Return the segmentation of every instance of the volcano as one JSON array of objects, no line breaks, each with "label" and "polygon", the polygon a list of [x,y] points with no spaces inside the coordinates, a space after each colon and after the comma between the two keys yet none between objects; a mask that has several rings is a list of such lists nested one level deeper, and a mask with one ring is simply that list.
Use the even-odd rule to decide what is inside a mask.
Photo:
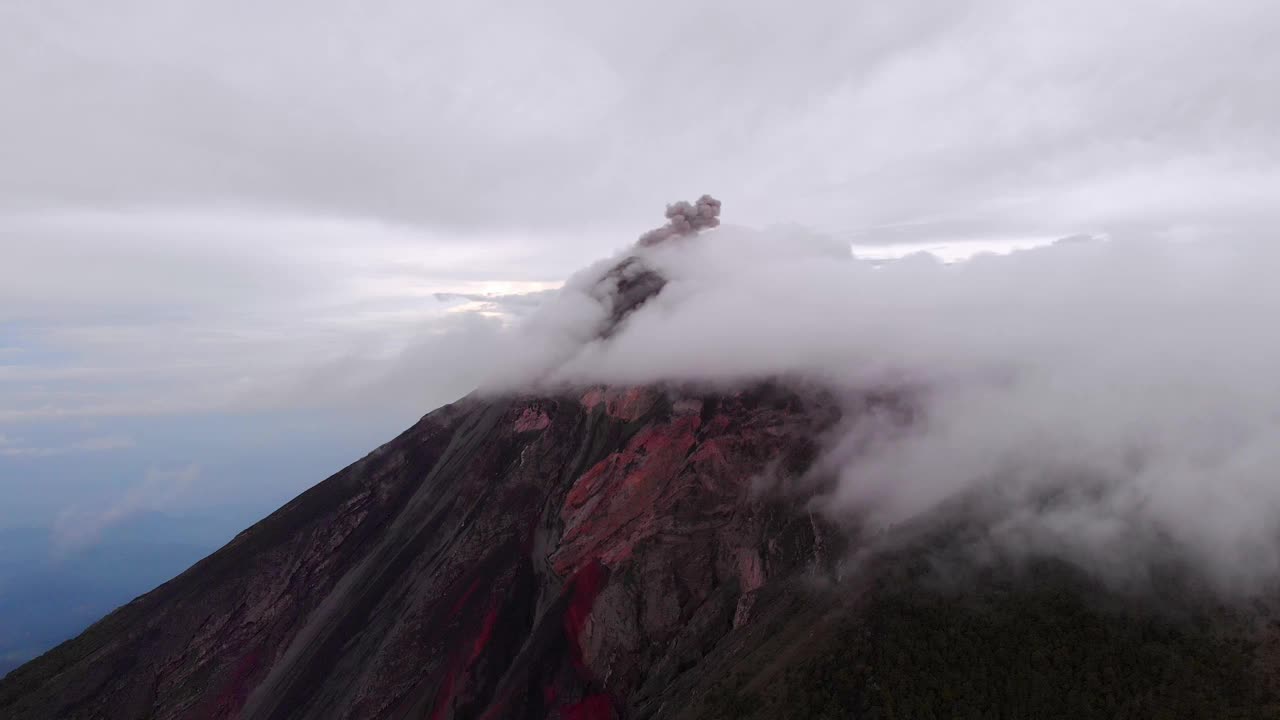
[{"label": "volcano", "polygon": [[[1048,560],[943,586],[932,580],[931,559],[963,529],[945,523],[901,530],[913,540],[854,564],[857,536],[811,508],[821,488],[823,437],[859,412],[891,413],[910,423],[910,402],[891,392],[834,395],[819,384],[774,378],[727,389],[669,384],[564,388],[539,394],[473,395],[429,413],[397,438],[302,494],[185,572],[0,681],[0,717],[151,720],[424,719],[800,718],[1061,717],[1277,717],[1274,623],[1266,606],[1237,610],[1190,598],[1175,612],[1113,593],[1073,567]],[[665,278],[631,256],[604,273],[597,287],[611,309],[597,336],[604,342],[639,308],[664,290]],[[689,242],[696,230],[677,230],[646,235],[650,242]],[[702,200],[667,215],[703,214],[703,227],[715,227]]]}]

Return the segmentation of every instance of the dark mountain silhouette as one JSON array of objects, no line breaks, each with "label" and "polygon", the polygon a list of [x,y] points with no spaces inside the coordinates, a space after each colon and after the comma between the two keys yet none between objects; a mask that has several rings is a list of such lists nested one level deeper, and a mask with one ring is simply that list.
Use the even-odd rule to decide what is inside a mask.
[{"label": "dark mountain silhouette", "polygon": [[[730,390],[682,386],[592,387],[537,396],[469,397],[430,413],[402,435],[293,500],[185,572],[0,681],[0,716],[7,718],[218,719],[354,718],[603,720],[608,718],[1275,717],[1276,646],[1269,604],[1232,609],[1176,581],[1159,601],[1114,594],[1066,564],[1048,561],[979,570],[941,584],[932,569],[963,525],[928,522],[896,531],[904,540],[841,572],[849,536],[807,509],[822,437],[852,412],[905,412],[903,400],[882,392],[837,400],[815,384],[775,380]],[[631,259],[605,276],[616,295],[603,337],[664,286],[664,279]]]}]

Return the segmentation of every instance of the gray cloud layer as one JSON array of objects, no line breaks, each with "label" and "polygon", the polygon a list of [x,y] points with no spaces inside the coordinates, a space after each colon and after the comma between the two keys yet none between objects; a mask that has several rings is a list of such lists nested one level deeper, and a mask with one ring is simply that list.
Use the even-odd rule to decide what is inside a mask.
[{"label": "gray cloud layer", "polygon": [[1,123],[0,208],[243,206],[459,228],[636,226],[665,199],[714,188],[749,225],[791,219],[883,240],[1038,233],[1061,235],[1123,225],[1233,223],[1246,215],[1276,216],[1266,188],[1275,187],[1280,110],[1271,87],[1280,57],[1272,37],[1280,9],[1266,0],[1023,3],[1007,0],[807,3],[802,12],[774,2],[673,2],[602,6],[577,0],[531,5],[485,0],[461,8],[396,0],[373,8],[343,0],[271,3],[133,0],[93,7],[70,0],[16,0],[0,11],[0,86],[8,102]]},{"label": "gray cloud layer", "polygon": [[[397,376],[403,354],[453,327],[432,293],[516,294],[549,288],[583,262],[622,246],[664,201],[714,189],[742,223],[796,222],[861,244],[1035,241],[1077,233],[1241,236],[1277,223],[1280,108],[1270,87],[1280,60],[1270,34],[1280,11],[1271,1],[1022,3],[1005,0],[811,3],[801,13],[771,2],[661,2],[627,7],[565,0],[534,6],[486,0],[460,8],[395,0],[372,7],[343,0],[271,3],[131,0],[94,7],[68,0],[15,0],[0,8],[0,286],[0,419],[251,408],[259,397],[320,398],[332,386],[264,393],[299,377],[332,378],[337,368],[380,368],[364,375]],[[417,375],[425,405],[463,387],[447,364]]]}]

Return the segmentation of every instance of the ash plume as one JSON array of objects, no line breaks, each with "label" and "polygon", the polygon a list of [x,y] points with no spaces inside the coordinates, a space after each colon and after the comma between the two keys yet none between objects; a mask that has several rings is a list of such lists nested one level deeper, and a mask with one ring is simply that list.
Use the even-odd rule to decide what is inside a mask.
[{"label": "ash plume", "polygon": [[669,221],[664,225],[644,233],[639,239],[638,244],[643,247],[652,246],[670,238],[691,235],[705,229],[717,227],[720,223],[721,202],[709,195],[705,194],[693,203],[682,201],[667,206],[665,214]]}]

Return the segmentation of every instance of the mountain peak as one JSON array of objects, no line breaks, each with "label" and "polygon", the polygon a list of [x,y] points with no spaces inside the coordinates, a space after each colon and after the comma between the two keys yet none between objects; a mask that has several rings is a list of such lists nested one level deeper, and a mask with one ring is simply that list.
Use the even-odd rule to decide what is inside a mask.
[{"label": "mountain peak", "polygon": [[[648,265],[637,254],[630,254],[607,271],[593,286],[592,294],[610,304],[610,314],[599,336],[607,339],[613,335],[627,316],[659,293],[668,281],[662,274]],[[660,245],[673,239],[688,237],[719,226],[722,203],[706,193],[695,202],[682,201],[668,205],[666,211],[667,223],[641,235],[636,244],[641,250]]]}]

